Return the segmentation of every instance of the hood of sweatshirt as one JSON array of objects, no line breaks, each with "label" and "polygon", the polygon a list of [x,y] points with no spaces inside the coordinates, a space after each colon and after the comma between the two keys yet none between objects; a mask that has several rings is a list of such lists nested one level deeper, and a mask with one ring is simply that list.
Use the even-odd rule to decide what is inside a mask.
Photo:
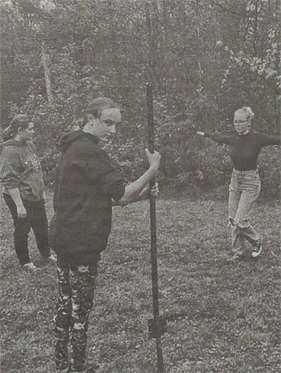
[{"label": "hood of sweatshirt", "polygon": [[76,130],[78,131],[74,131],[63,136],[60,141],[60,148],[63,153],[67,150],[70,145],[76,141],[77,141],[84,138],[89,138],[89,139],[97,144],[99,141],[98,137],[95,136],[91,134],[84,132],[81,130]]}]

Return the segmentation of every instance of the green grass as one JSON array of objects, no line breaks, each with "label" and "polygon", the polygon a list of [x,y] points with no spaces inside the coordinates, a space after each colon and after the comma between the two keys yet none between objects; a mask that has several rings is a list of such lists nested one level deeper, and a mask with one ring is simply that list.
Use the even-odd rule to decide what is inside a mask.
[{"label": "green grass", "polygon": [[[168,319],[168,329],[162,338],[164,360],[167,373],[276,373],[281,371],[281,311],[280,206],[273,202],[260,202],[254,209],[255,226],[266,236],[266,246],[263,254],[257,261],[248,256],[240,262],[230,263],[226,260],[230,252],[228,232],[226,226],[227,209],[225,200],[213,200],[206,195],[201,199],[159,200],[157,206],[159,266],[160,309]],[[147,322],[152,316],[149,217],[148,202],[142,202],[122,209],[115,207],[113,229],[109,245],[100,264],[94,309],[90,317],[89,338],[89,356],[100,363],[99,373],[155,373],[156,362],[155,341],[148,339]],[[51,373],[55,371],[52,359],[53,349],[53,320],[56,298],[56,276],[55,267],[45,265],[37,275],[26,275],[19,267],[12,248],[12,227],[6,208],[2,204],[1,237],[1,286],[2,290],[0,314],[2,335],[1,360],[3,373]],[[32,259],[41,266],[38,254],[32,237],[30,243]]]}]

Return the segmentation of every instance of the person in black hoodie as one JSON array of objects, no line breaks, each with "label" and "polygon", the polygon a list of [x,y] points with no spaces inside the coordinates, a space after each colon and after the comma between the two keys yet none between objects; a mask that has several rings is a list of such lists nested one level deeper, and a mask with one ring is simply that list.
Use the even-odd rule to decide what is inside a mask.
[{"label": "person in black hoodie", "polygon": [[[126,186],[122,177],[106,153],[98,144],[100,140],[106,140],[115,134],[116,128],[121,121],[121,114],[119,106],[109,98],[99,97],[89,104],[86,111],[84,127],[65,136],[61,141],[62,155],[58,170],[54,199],[54,209],[55,213],[53,247],[57,255],[59,295],[55,320],[55,332],[56,336],[55,355],[56,366],[58,371],[87,372],[86,352],[88,319],[93,303],[94,291],[98,264],[101,252],[106,248],[108,238],[111,230],[112,208],[112,199],[117,204],[124,205],[137,200],[142,196],[150,181],[156,174],[160,164],[160,156],[158,152],[150,153],[146,148],[146,155],[150,166],[148,170],[136,181]],[[68,354],[68,344],[71,334],[72,364],[70,364]]]},{"label": "person in black hoodie", "polygon": [[11,213],[14,224],[14,243],[16,254],[23,269],[28,272],[33,272],[39,270],[30,259],[28,249],[28,235],[32,227],[34,232],[38,248],[42,257],[51,262],[56,262],[56,258],[50,252],[48,241],[48,224],[45,207],[44,199],[45,189],[40,161],[37,155],[32,139],[34,132],[34,123],[24,114],[18,114],[13,119],[8,127],[4,130],[3,137],[5,142],[2,145],[2,149],[0,163],[0,180],[4,188],[3,197]]}]

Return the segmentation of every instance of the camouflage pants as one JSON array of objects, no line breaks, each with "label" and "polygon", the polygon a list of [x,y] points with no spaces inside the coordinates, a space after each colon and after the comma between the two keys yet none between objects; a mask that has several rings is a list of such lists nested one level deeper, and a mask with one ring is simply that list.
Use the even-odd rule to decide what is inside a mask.
[{"label": "camouflage pants", "polygon": [[58,369],[65,369],[69,365],[68,350],[68,343],[71,342],[72,352],[73,368],[78,371],[84,368],[86,361],[87,331],[88,327],[88,320],[91,309],[92,309],[97,271],[97,263],[86,266],[85,265],[73,266],[58,261],[57,268],[59,296],[57,306],[57,312],[55,318],[55,335],[56,339],[55,352],[55,361]]}]

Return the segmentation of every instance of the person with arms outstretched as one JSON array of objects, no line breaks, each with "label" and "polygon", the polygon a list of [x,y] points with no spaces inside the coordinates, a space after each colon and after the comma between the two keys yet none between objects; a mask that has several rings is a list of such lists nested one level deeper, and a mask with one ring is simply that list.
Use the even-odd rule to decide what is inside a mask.
[{"label": "person with arms outstretched", "polygon": [[255,132],[252,128],[252,121],[254,117],[254,113],[250,107],[243,107],[235,111],[234,116],[234,127],[235,133],[231,136],[212,135],[198,130],[197,134],[211,139],[219,144],[227,144],[230,148],[230,154],[233,164],[233,170],[229,190],[228,206],[229,222],[231,229],[233,255],[230,259],[237,259],[243,255],[244,243],[245,239],[252,244],[252,257],[256,258],[262,253],[262,237],[253,227],[250,223],[249,214],[254,203],[260,194],[261,188],[261,181],[259,176],[257,163],[259,154],[263,147],[271,145],[280,145],[280,134],[275,136],[270,136]]}]

